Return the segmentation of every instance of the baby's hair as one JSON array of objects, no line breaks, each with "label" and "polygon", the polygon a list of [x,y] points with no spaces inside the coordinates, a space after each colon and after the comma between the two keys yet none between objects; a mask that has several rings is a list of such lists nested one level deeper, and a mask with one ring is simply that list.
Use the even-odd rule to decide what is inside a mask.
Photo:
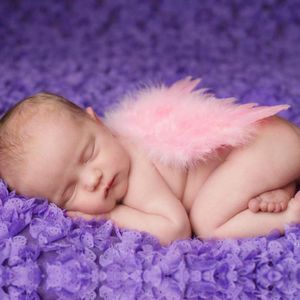
[{"label": "baby's hair", "polygon": [[74,120],[79,122],[88,117],[88,114],[83,109],[60,95],[46,92],[42,92],[26,98],[17,103],[6,112],[0,119],[0,177],[6,180],[5,175],[12,176],[17,176],[16,172],[20,172],[19,168],[21,164],[25,159],[25,155],[27,148],[26,146],[30,145],[31,138],[30,134],[26,134],[24,131],[25,124],[37,116],[42,117],[42,120],[55,115],[56,117],[63,116],[70,116]]},{"label": "baby's hair", "polygon": [[74,103],[63,97],[59,95],[53,93],[45,92],[41,92],[29,97],[25,98],[17,103],[13,106],[1,117],[0,122],[0,128],[11,118],[16,115],[20,116],[26,114],[35,113],[41,108],[47,108],[51,110],[60,108],[64,108],[67,110],[57,110],[64,113],[67,111],[75,116],[86,116],[85,111]]}]

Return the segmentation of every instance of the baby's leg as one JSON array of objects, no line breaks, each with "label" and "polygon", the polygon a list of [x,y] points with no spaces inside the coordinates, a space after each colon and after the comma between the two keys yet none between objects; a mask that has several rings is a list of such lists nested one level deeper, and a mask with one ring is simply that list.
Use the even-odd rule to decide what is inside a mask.
[{"label": "baby's leg", "polygon": [[[197,196],[190,211],[190,218],[193,229],[196,234],[201,237],[238,237],[254,235],[264,234],[276,227],[283,228],[284,224],[287,220],[285,213],[272,214],[272,220],[269,216],[265,223],[258,220],[262,218],[262,214],[267,217],[267,213],[259,213],[257,218],[257,225],[254,213],[247,209],[249,200],[267,191],[275,190],[292,182],[300,177],[300,141],[298,136],[286,126],[275,126],[275,128],[271,127],[267,127],[256,139],[253,143],[243,148],[235,149],[231,152],[226,161],[215,170],[213,174],[209,177]],[[248,217],[249,222],[243,222],[242,216]],[[234,226],[230,226],[230,230],[227,229],[230,224],[234,224]]]},{"label": "baby's leg", "polygon": [[[241,212],[232,218],[227,222],[215,230],[214,234],[205,238],[237,238],[252,237],[264,235],[268,235],[272,230],[277,229],[280,233],[284,234],[284,228],[285,224],[300,223],[300,193],[298,192],[289,202],[286,210],[276,214],[267,212],[262,212],[254,213],[248,209]],[[237,228],[239,228],[238,233],[238,237],[237,234]]]},{"label": "baby's leg", "polygon": [[275,212],[277,213],[282,211],[286,209],[289,201],[295,195],[296,189],[296,182],[292,182],[286,186],[279,189],[268,191],[257,196],[250,200],[248,204],[248,208],[253,212],[263,211],[264,212]]}]

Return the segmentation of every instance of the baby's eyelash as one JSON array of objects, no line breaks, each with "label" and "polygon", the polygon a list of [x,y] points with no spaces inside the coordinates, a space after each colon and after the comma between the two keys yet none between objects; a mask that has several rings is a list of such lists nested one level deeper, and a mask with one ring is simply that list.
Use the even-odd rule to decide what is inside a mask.
[{"label": "baby's eyelash", "polygon": [[92,151],[91,152],[86,159],[84,159],[83,163],[86,163],[93,157],[95,149],[95,143],[92,148]]},{"label": "baby's eyelash", "polygon": [[76,186],[77,185],[73,185],[68,191],[65,198],[66,201],[69,201],[72,197],[74,193]]},{"label": "baby's eyelash", "polygon": [[94,157],[95,147],[95,143],[94,143],[91,153],[91,154],[88,160],[90,160]]}]

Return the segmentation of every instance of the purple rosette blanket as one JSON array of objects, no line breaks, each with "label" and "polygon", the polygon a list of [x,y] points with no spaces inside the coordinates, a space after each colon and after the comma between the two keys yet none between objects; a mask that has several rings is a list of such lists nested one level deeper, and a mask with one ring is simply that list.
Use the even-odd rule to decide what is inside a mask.
[{"label": "purple rosette blanket", "polygon": [[162,247],[156,239],[145,233],[118,229],[109,221],[94,222],[74,221],[64,216],[63,211],[53,204],[49,205],[42,199],[27,199],[7,190],[5,183],[0,181],[0,197],[1,201],[0,216],[1,225],[0,229],[1,287],[0,298],[14,299],[240,299],[254,299],[258,297],[272,297],[280,299],[297,295],[300,287],[298,281],[299,276],[300,230],[299,226],[288,227],[285,236],[281,237],[275,231],[267,237],[238,240],[210,241],[204,242],[198,239],[177,241],[166,247]]}]

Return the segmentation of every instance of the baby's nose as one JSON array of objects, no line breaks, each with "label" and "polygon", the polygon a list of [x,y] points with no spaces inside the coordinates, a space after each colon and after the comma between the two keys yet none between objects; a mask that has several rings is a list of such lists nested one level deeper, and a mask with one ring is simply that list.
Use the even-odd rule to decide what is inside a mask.
[{"label": "baby's nose", "polygon": [[89,175],[86,181],[86,182],[85,186],[88,191],[94,191],[96,189],[100,182],[102,177],[102,172],[100,170],[96,169],[97,170],[93,170]]}]

